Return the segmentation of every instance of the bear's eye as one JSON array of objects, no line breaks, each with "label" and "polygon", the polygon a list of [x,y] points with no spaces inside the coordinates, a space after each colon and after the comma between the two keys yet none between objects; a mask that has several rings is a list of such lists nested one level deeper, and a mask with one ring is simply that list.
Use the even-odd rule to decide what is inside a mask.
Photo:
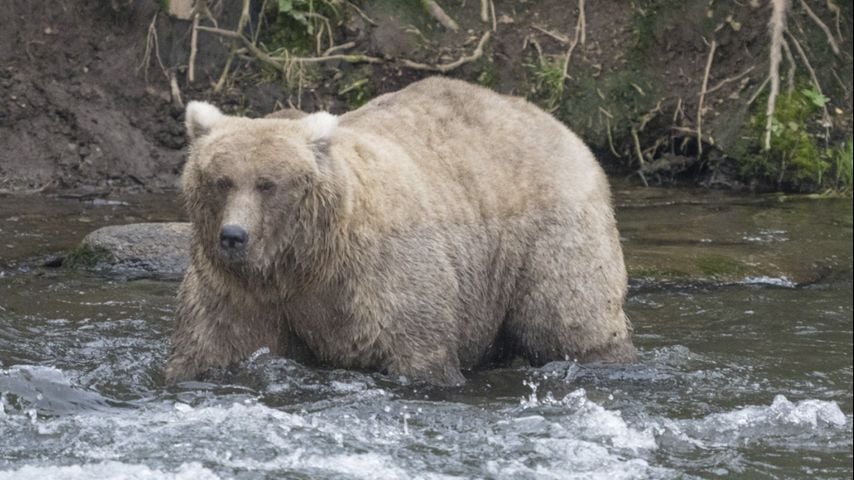
[{"label": "bear's eye", "polygon": [[257,181],[256,185],[256,189],[261,192],[272,192],[275,188],[275,184],[271,179],[267,178],[262,178]]},{"label": "bear's eye", "polygon": [[214,183],[215,187],[219,190],[224,191],[230,190],[233,186],[233,182],[228,177],[222,177],[215,180]]}]

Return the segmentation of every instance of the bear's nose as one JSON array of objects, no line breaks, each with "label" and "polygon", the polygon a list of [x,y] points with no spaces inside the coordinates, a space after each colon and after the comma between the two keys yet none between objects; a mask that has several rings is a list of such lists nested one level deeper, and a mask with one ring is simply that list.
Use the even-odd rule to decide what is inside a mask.
[{"label": "bear's nose", "polygon": [[220,234],[220,244],[223,249],[229,251],[239,251],[246,247],[248,239],[248,234],[242,227],[235,225],[226,225],[222,227]]}]

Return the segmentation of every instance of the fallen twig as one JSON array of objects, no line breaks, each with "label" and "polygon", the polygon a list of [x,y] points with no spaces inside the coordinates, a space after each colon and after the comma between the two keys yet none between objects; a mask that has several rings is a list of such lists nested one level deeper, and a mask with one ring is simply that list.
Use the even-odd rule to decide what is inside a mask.
[{"label": "fallen twig", "polygon": [[480,40],[476,48],[471,55],[461,57],[457,60],[453,62],[445,64],[433,65],[415,62],[407,59],[402,59],[401,62],[407,67],[416,70],[435,71],[443,73],[446,73],[455,69],[465,64],[478,60],[483,54],[483,47],[489,39],[492,32],[486,31]]}]

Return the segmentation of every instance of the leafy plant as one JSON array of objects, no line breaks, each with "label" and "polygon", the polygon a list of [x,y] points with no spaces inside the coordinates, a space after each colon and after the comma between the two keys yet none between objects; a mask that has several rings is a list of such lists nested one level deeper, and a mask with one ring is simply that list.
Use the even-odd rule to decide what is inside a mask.
[{"label": "leafy plant", "polygon": [[527,63],[526,66],[532,77],[532,92],[535,98],[540,101],[541,105],[548,110],[552,111],[557,108],[563,94],[565,85],[564,76],[564,62],[563,58],[551,58],[543,56],[538,61]]},{"label": "leafy plant", "polygon": [[830,100],[812,86],[808,88],[802,89],[801,92],[805,98],[809,100],[815,107],[821,108],[825,106]]},{"label": "leafy plant", "polygon": [[[821,187],[826,181],[826,174],[831,167],[826,148],[819,145],[817,135],[810,130],[815,128],[819,111],[829,100],[812,87],[795,90],[789,95],[780,95],[777,99],[775,114],[771,122],[771,140],[769,149],[746,157],[742,166],[742,175],[749,177],[762,177],[775,181],[779,185],[786,184],[801,189],[812,189]],[[763,112],[754,116],[752,126],[757,138],[761,138],[767,118]]]},{"label": "leafy plant", "polygon": [[289,52],[307,54],[312,52],[319,53],[324,49],[332,46],[332,34],[333,22],[338,20],[339,12],[333,0],[278,0],[266,14],[272,17],[269,30],[265,40],[270,50],[285,50]]}]

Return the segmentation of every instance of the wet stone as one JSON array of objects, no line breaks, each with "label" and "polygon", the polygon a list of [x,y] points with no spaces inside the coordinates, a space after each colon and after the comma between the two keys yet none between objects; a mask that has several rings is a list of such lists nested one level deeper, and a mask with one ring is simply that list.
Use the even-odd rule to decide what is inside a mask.
[{"label": "wet stone", "polygon": [[102,227],[87,235],[80,246],[67,257],[66,266],[88,269],[135,277],[180,278],[189,265],[189,256],[191,232],[190,224],[181,222],[167,222],[165,223],[143,223]]}]

